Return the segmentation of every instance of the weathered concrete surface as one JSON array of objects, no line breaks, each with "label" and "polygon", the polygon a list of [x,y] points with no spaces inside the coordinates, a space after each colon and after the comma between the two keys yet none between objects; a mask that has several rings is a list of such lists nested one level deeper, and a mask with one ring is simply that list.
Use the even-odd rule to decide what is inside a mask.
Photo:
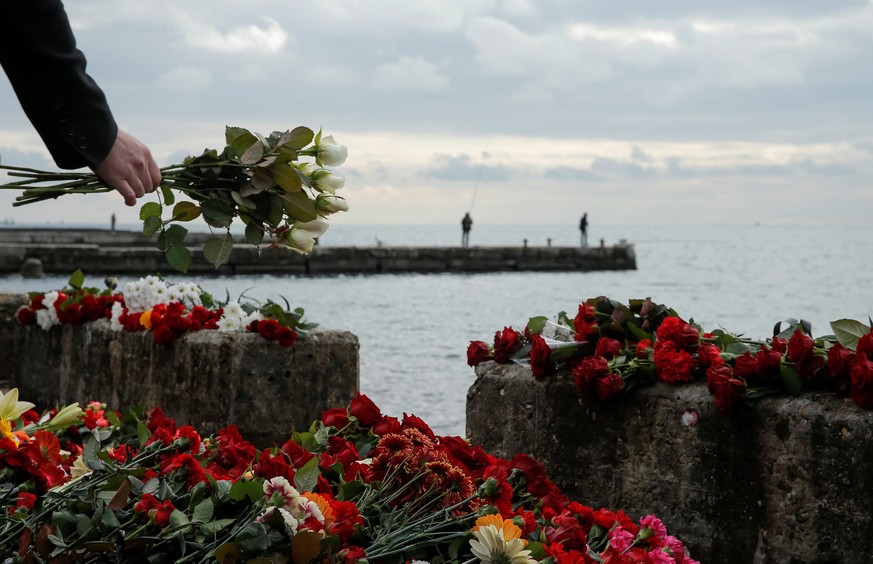
[{"label": "weathered concrete surface", "polygon": [[[468,272],[632,270],[636,268],[634,248],[628,244],[605,247],[354,247],[318,247],[309,255],[301,255],[285,248],[260,249],[237,239],[228,263],[219,268],[219,272],[226,274],[279,273],[305,275],[401,273],[406,272]],[[0,273],[18,273],[27,258],[39,259],[46,273],[68,274],[79,267],[88,274],[103,275],[144,274],[169,270],[162,254],[151,241],[138,233],[91,230],[7,229],[0,229]],[[186,239],[192,254],[190,273],[214,273],[216,269],[203,258],[202,244],[209,235],[191,232]]]},{"label": "weathered concrete surface", "polygon": [[190,424],[207,434],[230,424],[237,424],[243,436],[260,447],[289,439],[292,428],[303,430],[328,407],[347,405],[359,387],[359,342],[353,333],[337,331],[315,331],[288,350],[255,334],[204,331],[188,334],[170,346],[153,344],[150,334],[113,332],[106,320],[80,326],[63,326],[44,331],[36,326],[23,327],[9,317],[24,301],[22,296],[0,296],[0,380],[19,389],[21,398],[42,406],[99,400],[119,409],[140,404],[148,408],[160,406],[181,424]]},{"label": "weathered concrete surface", "polygon": [[[703,382],[679,387],[661,384],[641,389],[612,403],[580,402],[568,373],[537,383],[525,367],[487,362],[476,368],[477,378],[467,396],[467,432],[472,441],[501,456],[529,453],[544,463],[550,475],[569,496],[597,507],[622,508],[635,518],[654,513],[662,517],[670,532],[687,542],[695,558],[704,563],[822,563],[867,562],[873,552],[873,413],[859,409],[851,401],[826,393],[764,399],[729,419],[718,412]],[[696,414],[696,423],[690,426],[682,421],[684,412]]]}]

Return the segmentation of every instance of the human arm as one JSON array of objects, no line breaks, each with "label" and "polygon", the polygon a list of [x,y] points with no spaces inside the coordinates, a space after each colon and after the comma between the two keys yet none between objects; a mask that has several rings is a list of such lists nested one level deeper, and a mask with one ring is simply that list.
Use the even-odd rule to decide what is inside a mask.
[{"label": "human arm", "polygon": [[128,205],[134,205],[136,198],[154,190],[160,182],[160,172],[149,151],[144,145],[118,128],[102,91],[87,73],[85,56],[76,47],[75,39],[62,4],[59,0],[0,0],[0,61],[24,110],[59,167],[69,169],[87,166],[122,195]]}]

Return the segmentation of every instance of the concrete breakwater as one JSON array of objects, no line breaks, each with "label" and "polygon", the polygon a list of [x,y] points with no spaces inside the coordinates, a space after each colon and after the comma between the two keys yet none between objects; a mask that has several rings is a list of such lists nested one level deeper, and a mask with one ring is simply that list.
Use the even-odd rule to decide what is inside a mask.
[{"label": "concrete breakwater", "polygon": [[154,344],[149,333],[112,332],[107,321],[53,327],[47,332],[35,326],[20,326],[14,314],[26,301],[26,295],[0,294],[0,381],[4,387],[18,387],[21,398],[44,408],[76,402],[103,401],[113,408],[160,406],[181,424],[191,424],[206,434],[235,423],[244,437],[261,447],[289,439],[292,429],[305,430],[327,408],[347,405],[359,387],[359,345],[356,335],[342,331],[316,331],[290,349],[251,334],[202,331],[188,334],[170,346]]},{"label": "concrete breakwater", "polygon": [[622,509],[635,518],[654,513],[687,544],[699,562],[731,564],[741,562],[788,563],[864,561],[873,550],[873,412],[860,409],[849,400],[830,393],[811,393],[796,397],[768,397],[729,419],[718,411],[703,381],[677,387],[662,383],[640,389],[613,402],[579,401],[570,373],[562,372],[541,383],[534,380],[526,367],[485,362],[476,368],[477,379],[467,397],[467,432],[473,442],[502,457],[526,452],[543,462],[550,477],[571,497],[592,506]]},{"label": "concrete breakwater", "polygon": [[[459,272],[635,270],[636,262],[633,245],[624,243],[613,246],[585,247],[538,247],[516,246],[490,247],[317,247],[311,255],[301,255],[287,249],[260,249],[243,241],[237,241],[228,263],[218,270],[224,274],[269,274],[274,273],[301,275],[362,274],[418,272],[428,273]],[[78,268],[90,274],[140,275],[171,270],[160,251],[155,248],[153,241],[135,232],[112,232],[105,230],[41,229],[0,229],[0,274],[19,273],[26,259],[38,259],[45,273],[67,274]],[[201,245],[211,235],[191,232],[187,238],[193,258],[189,272],[203,274],[215,273],[215,268],[202,257]]]}]

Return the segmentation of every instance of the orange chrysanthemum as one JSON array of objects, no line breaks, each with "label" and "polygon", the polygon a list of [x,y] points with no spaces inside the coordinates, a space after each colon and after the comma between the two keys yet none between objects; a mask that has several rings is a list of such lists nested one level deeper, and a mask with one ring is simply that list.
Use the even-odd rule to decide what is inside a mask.
[{"label": "orange chrysanthemum", "polygon": [[517,526],[509,519],[503,519],[498,513],[484,516],[478,518],[471,532],[476,532],[482,527],[492,526],[497,530],[504,541],[509,541],[514,538],[521,538],[521,529]]},{"label": "orange chrysanthemum", "polygon": [[140,324],[148,330],[152,330],[151,315],[151,310],[142,313],[139,320]]},{"label": "orange chrysanthemum", "polygon": [[312,502],[316,503],[320,510],[324,519],[324,526],[326,527],[334,523],[336,519],[334,512],[327,499],[319,494],[311,492],[302,492],[301,496]]}]

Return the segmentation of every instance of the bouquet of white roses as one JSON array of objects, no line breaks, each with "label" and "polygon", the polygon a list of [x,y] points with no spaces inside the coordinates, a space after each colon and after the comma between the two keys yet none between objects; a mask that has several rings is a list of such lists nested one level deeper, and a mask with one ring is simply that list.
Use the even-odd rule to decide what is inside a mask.
[{"label": "bouquet of white roses", "polygon": [[[298,252],[308,253],[329,225],[325,218],[335,212],[349,210],[346,201],[335,193],[344,186],[344,179],[329,168],[341,165],[347,159],[347,149],[332,138],[303,127],[264,136],[239,127],[226,127],[226,144],[222,151],[207,149],[200,155],[161,169],[163,179],[155,202],[145,203],[140,210],[144,235],[158,234],[156,243],[170,265],[186,273],[192,256],[184,241],[188,231],[182,224],[201,217],[211,229],[225,230],[206,241],[203,247],[204,258],[217,267],[228,262],[234,241],[229,229],[236,217],[245,224],[245,240],[259,246],[268,235],[274,246],[286,246]],[[107,192],[113,189],[93,173],[51,172],[12,166],[0,166],[10,176],[21,178],[0,188],[24,190],[13,205],[18,206],[71,194]],[[188,199],[178,201],[174,190]]]}]

